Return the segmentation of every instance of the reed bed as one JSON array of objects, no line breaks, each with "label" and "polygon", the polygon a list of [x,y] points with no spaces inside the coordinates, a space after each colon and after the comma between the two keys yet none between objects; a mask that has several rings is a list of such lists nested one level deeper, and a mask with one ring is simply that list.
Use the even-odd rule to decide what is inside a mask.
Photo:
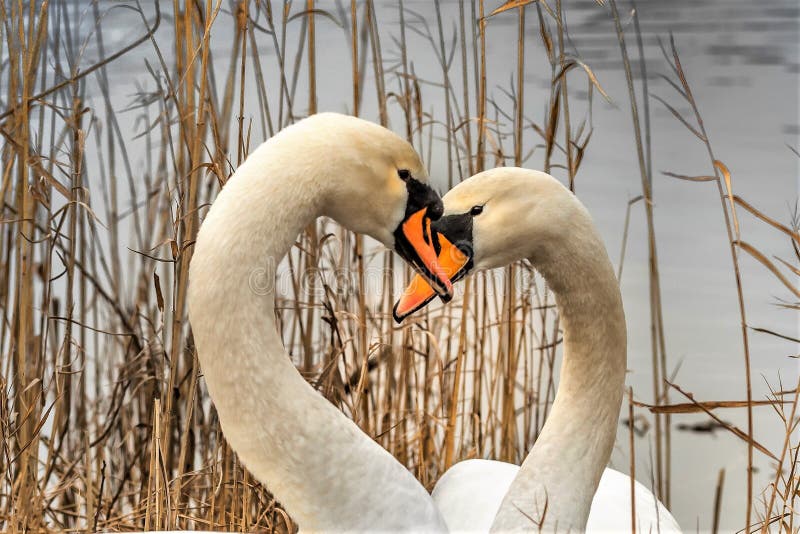
[{"label": "reed bed", "polygon": [[[317,42],[319,25],[335,25],[342,31],[337,53],[350,90],[339,108],[386,125],[410,140],[448,187],[484,168],[511,164],[543,169],[560,177],[580,194],[583,157],[592,145],[592,99],[608,98],[593,70],[570,44],[565,1],[458,2],[457,17],[447,19],[437,1],[433,21],[398,2],[388,31],[372,0],[280,3],[258,0],[120,4],[5,0],[0,6],[2,177],[0,373],[0,529],[11,532],[185,529],[286,532],[295,526],[276,500],[241,467],[221,432],[198,365],[185,303],[193,240],[210,202],[250,151],[282,127],[316,111],[323,87]],[[743,531],[797,532],[798,445],[796,431],[799,382],[783,384],[766,400],[753,397],[745,285],[750,276],[774,276],[787,314],[798,312],[799,218],[764,213],[736,193],[734,179],[709,138],[674,40],[662,42],[671,94],[651,95],[636,11],[610,0],[595,9],[614,20],[629,100],[615,103],[631,110],[631,149],[640,168],[641,190],[628,206],[623,244],[630,225],[644,225],[648,244],[652,391],[630,391],[625,421],[630,421],[630,450],[652,448],[652,472],[636,474],[667,504],[673,491],[671,430],[684,414],[705,413],[738,440],[749,461],[735,472],[720,472],[710,521],[697,528],[717,531],[724,481],[738,476],[747,479],[747,503],[737,518]],[[288,351],[307,380],[429,486],[456,460],[478,457],[520,462],[540,432],[555,392],[561,337],[554,298],[528,263],[470,277],[449,307],[433,306],[403,326],[393,325],[391,307],[410,271],[395,256],[323,219],[307,228],[281,267],[276,281],[278,322]],[[747,384],[736,400],[697,398],[674,381],[662,311],[653,180],[713,182],[717,190],[708,207],[724,219],[741,322],[741,371]],[[708,151],[708,167],[654,175],[650,142],[650,112],[655,105],[669,110]],[[486,28],[502,18],[513,21],[517,67],[499,77],[490,74]],[[123,109],[114,105],[110,67],[135,55],[140,89]],[[771,259],[739,229],[743,216],[767,225],[786,239],[788,256]],[[550,71],[547,102],[525,100],[523,81],[534,57]],[[426,40],[442,71],[434,80],[418,77],[406,40]],[[783,445],[772,450],[761,444],[752,424],[755,417],[779,417],[786,429]],[[774,473],[768,487],[755,486],[752,473],[755,455],[769,457]],[[131,32],[115,50],[107,42],[111,18],[123,16]],[[724,421],[725,410],[745,411],[748,423],[743,430]],[[635,419],[647,420],[652,430],[634,440]],[[761,269],[749,272],[740,265],[741,256],[754,257]],[[761,332],[798,342],[794,335],[762,328]],[[224,47],[214,47],[219,26],[225,27]],[[589,92],[588,101],[575,98],[576,90]]]}]

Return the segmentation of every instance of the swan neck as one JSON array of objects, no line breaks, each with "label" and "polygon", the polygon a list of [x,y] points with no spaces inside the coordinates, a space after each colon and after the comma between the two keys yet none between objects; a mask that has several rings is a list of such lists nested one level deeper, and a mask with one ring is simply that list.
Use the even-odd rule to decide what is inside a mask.
[{"label": "swan neck", "polygon": [[[521,514],[518,510],[534,511],[533,517],[543,522],[545,529],[581,531],[585,528],[592,500],[613,448],[623,391],[626,366],[626,327],[618,283],[603,243],[586,214],[585,220],[552,250],[530,259],[556,296],[564,339],[563,359],[557,392],[548,419],[504,500],[493,527],[494,531],[530,528],[530,518]],[[545,503],[548,509],[542,519]]]},{"label": "swan neck", "polygon": [[[313,173],[315,163],[268,141],[251,154],[221,191],[200,229],[190,270],[189,311],[199,358],[210,396],[214,402],[225,438],[248,470],[273,493],[304,531],[342,531],[365,530],[371,525],[388,525],[391,529],[437,530],[443,523],[427,493],[412,474],[306,382],[297,371],[284,349],[274,316],[276,268],[303,229],[325,210],[329,187]],[[290,172],[294,166],[304,172]]]}]

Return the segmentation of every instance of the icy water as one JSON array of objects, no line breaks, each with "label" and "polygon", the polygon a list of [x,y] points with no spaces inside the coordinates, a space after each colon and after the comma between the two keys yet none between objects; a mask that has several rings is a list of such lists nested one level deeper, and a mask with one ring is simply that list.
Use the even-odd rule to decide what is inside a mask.
[{"label": "icy water", "polygon": [[[788,223],[797,197],[799,159],[787,146],[798,148],[798,47],[800,8],[796,1],[690,0],[638,1],[651,94],[661,96],[685,114],[689,109],[659,74],[672,76],[659,48],[658,37],[668,43],[671,31],[716,154],[732,171],[734,192],[780,221]],[[651,100],[655,217],[669,366],[676,382],[700,399],[738,400],[745,397],[741,335],[731,260],[716,186],[709,183],[690,183],[663,176],[661,170],[699,176],[712,173],[704,146],[656,100]],[[627,201],[642,192],[619,48],[609,12],[592,0],[564,1],[571,49],[590,64],[613,101],[610,105],[594,94],[594,133],[576,182],[576,191],[595,217],[615,263],[619,257]],[[710,529],[715,485],[720,468],[726,471],[721,526],[734,530],[743,528],[746,446],[724,430],[706,435],[682,431],[676,425],[706,422],[707,416],[673,417],[672,511],[686,531]],[[622,285],[629,328],[629,379],[639,399],[651,400],[649,314],[646,231],[642,205],[633,208]],[[319,110],[348,111],[351,99],[349,80],[350,56],[343,29],[321,16],[316,28]],[[743,281],[749,324],[797,337],[797,315],[775,305],[790,295],[754,260],[742,254]],[[752,373],[755,399],[764,398],[770,387],[788,389],[797,382],[797,345],[751,331]],[[516,66],[516,16],[512,13],[493,17],[486,26],[490,97],[502,100]],[[539,39],[535,10],[529,7],[525,89],[526,115],[538,121],[547,102],[550,74]],[[110,67],[116,107],[125,108],[138,85],[153,88],[144,70],[144,59],[156,63],[152,49],[142,47]],[[788,240],[740,210],[742,238],[769,256],[791,257]],[[407,55],[420,79],[441,80],[441,71],[427,39],[409,32]],[[108,50],[131,40],[142,26],[130,11],[112,10],[104,20],[104,36]],[[399,16],[395,2],[377,2],[383,55],[390,63],[398,57]],[[770,408],[755,408],[756,439],[772,450],[778,450],[784,433],[780,421]],[[212,36],[215,53],[224,58],[230,51],[231,14],[221,12]],[[578,123],[586,104],[585,83],[578,73],[569,75]],[[637,477],[649,484],[649,439],[637,441]],[[435,31],[436,15],[431,1],[407,1],[408,18],[419,12]],[[773,463],[756,451],[756,489],[763,488],[773,475]],[[442,2],[443,25],[449,40],[457,20],[458,3]],[[426,88],[424,105],[443,117],[444,92]],[[616,468],[627,471],[627,433],[621,429],[618,449],[611,460]],[[437,141],[430,161],[432,177],[443,177],[446,160]],[[269,37],[261,34],[259,44],[264,64],[276,62]],[[157,40],[166,51],[171,43],[171,24],[167,18],[158,33]],[[718,412],[723,419],[746,429],[745,412]],[[628,13],[624,13],[631,57],[639,64]],[[374,97],[366,96],[362,115],[376,118]],[[301,26],[296,22],[290,25],[288,42],[295,42]],[[254,140],[264,138],[254,117]],[[539,141],[528,131],[525,142],[530,146]],[[450,74],[460,80],[458,58]],[[300,80],[297,102],[305,102]],[[487,12],[502,2],[487,1]],[[557,168],[552,172],[562,180],[565,174]],[[620,2],[620,10],[630,10],[628,2]],[[527,165],[536,167],[538,155]],[[684,400],[673,393],[672,402]],[[336,13],[335,3],[325,7]],[[132,154],[134,162],[145,156]]]}]

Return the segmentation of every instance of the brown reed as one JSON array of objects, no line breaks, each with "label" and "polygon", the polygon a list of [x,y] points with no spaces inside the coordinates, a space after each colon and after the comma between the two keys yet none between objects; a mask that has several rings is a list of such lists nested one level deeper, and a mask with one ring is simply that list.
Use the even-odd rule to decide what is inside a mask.
[{"label": "brown reed", "polygon": [[[104,19],[112,15],[95,2],[85,14],[66,2],[1,2],[0,85],[7,89],[0,115],[2,182],[0,373],[0,530],[13,532],[110,531],[163,528],[287,532],[296,528],[270,492],[245,472],[222,435],[199,368],[184,303],[194,239],[209,204],[247,154],[264,138],[317,109],[322,80],[317,47],[320,25],[335,24],[344,29],[340,57],[350,59],[351,114],[366,116],[405,135],[429,163],[440,163],[450,185],[495,164],[514,163],[557,173],[580,193],[581,163],[592,135],[591,104],[576,106],[573,89],[581,83],[607,97],[590,66],[568,49],[567,4],[512,0],[492,10],[481,0],[459,0],[457,21],[446,20],[437,1],[435,25],[399,2],[399,36],[387,34],[372,0],[331,8],[328,3],[239,0],[229,5],[218,0],[173,3],[146,13],[138,2],[124,9],[140,33],[116,52],[104,43]],[[476,457],[521,461],[541,430],[554,396],[561,334],[554,298],[526,262],[515,264],[499,273],[476,273],[449,307],[433,306],[400,328],[392,324],[391,308],[405,269],[395,257],[325,219],[308,226],[284,262],[276,318],[287,349],[308,381],[403,463],[429,488],[454,461]],[[669,503],[671,470],[670,418],[704,411],[740,441],[748,453],[745,528],[794,532],[798,493],[797,405],[800,383],[765,400],[753,399],[740,253],[751,255],[796,299],[800,244],[797,222],[783,223],[734,194],[731,175],[713,151],[673,41],[664,51],[677,97],[692,108],[693,119],[683,117],[667,99],[649,94],[646,71],[637,88],[615,0],[609,0],[628,84],[642,194],[628,202],[620,277],[632,204],[643,199],[649,254],[653,395],[650,403],[630,397],[628,412],[633,471],[634,417],[648,417],[654,424],[654,490]],[[649,98],[657,98],[707,147],[711,168],[702,176],[669,175],[696,182],[715,181],[727,232],[740,311],[746,391],[744,401],[696,400],[669,379],[654,225]],[[509,78],[491,78],[488,29],[499,17],[516,17],[516,62],[506,100],[494,96]],[[795,258],[774,262],[740,234],[738,207],[788,238]],[[108,70],[134,51],[147,55],[139,92],[125,111],[114,106]],[[787,429],[780,452],[759,444],[753,425],[754,407],[771,406]],[[524,77],[536,53],[550,68],[549,100],[543,108],[524,96]],[[406,49],[407,34],[428,40],[442,74],[435,80],[420,78]],[[774,480],[758,499],[752,476],[755,451],[774,460]],[[723,409],[747,411],[747,430],[727,424],[714,414]],[[231,24],[230,48],[214,49],[215,29],[227,18]],[[119,125],[123,113],[135,114],[137,154],[130,153],[131,135]],[[721,470],[716,487],[713,529],[717,529],[725,473]],[[641,36],[634,10],[634,32],[644,70]],[[91,34],[80,33],[81,18],[91,14]],[[669,404],[670,390],[686,397],[686,403]],[[92,63],[85,52],[90,43],[99,54]],[[429,107],[435,91],[444,109]]]}]

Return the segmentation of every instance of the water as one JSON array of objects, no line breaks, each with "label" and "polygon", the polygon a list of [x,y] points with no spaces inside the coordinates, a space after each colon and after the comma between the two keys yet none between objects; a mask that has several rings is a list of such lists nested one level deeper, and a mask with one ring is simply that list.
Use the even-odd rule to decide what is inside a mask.
[{"label": "water", "polygon": [[[672,76],[658,46],[658,37],[668,44],[671,31],[716,154],[732,171],[734,192],[778,220],[788,223],[797,195],[799,158],[786,147],[798,147],[798,47],[800,8],[795,1],[682,0],[669,2],[637,1],[651,91],[688,116],[691,110],[658,74]],[[716,187],[709,183],[690,183],[663,176],[661,170],[699,176],[712,173],[705,147],[658,102],[651,99],[655,218],[669,366],[676,382],[699,399],[745,399],[740,321],[729,249]],[[619,258],[627,200],[642,192],[619,48],[608,11],[590,0],[564,2],[570,40],[568,48],[590,64],[613,103],[606,103],[595,93],[592,138],[575,187],[595,218],[613,259]],[[722,526],[730,530],[743,527],[746,449],[742,441],[723,430],[707,436],[673,429],[672,511],[686,530],[709,529],[718,470],[726,469]],[[651,401],[649,313],[646,230],[641,202],[633,208],[622,285],[629,328],[629,382],[640,399]],[[346,111],[350,106],[349,51],[344,31],[323,17],[317,19],[318,109]],[[775,305],[790,295],[759,263],[742,253],[742,278],[749,322],[797,338],[797,315]],[[796,344],[751,331],[751,349],[754,398],[763,400],[772,388],[790,389],[797,381]],[[509,103],[500,88],[509,89],[516,66],[516,15],[510,12],[490,19],[487,26],[488,96]],[[539,122],[547,102],[550,74],[539,39],[535,8],[528,9],[525,89],[526,117]],[[144,70],[145,59],[155,64],[153,49],[144,46],[108,67],[116,110],[129,104],[138,86],[153,87]],[[790,259],[792,252],[787,239],[740,209],[741,237],[765,253]],[[103,21],[107,51],[131,41],[142,26],[134,13],[113,8]],[[409,31],[407,55],[422,80],[441,81],[441,69],[426,38]],[[389,1],[377,3],[383,53],[389,64],[400,56],[394,38],[399,32],[397,6]],[[779,450],[784,432],[779,420],[770,408],[755,408],[755,438],[772,450]],[[223,11],[213,29],[214,54],[225,59],[231,49],[231,16]],[[583,118],[586,107],[586,83],[579,73],[570,74],[574,125]],[[276,82],[270,37],[262,34],[257,37],[270,95],[274,99]],[[650,436],[637,440],[637,478],[648,484]],[[773,475],[773,462],[756,451],[756,489],[763,488]],[[431,173],[444,189],[446,159],[438,141],[430,159]],[[433,85],[423,85],[425,107],[443,115],[444,93]],[[435,12],[430,1],[406,1],[406,8],[422,15],[435,31]],[[458,11],[457,2],[442,3],[445,34],[452,35]],[[619,447],[611,460],[617,468],[627,470],[627,432],[621,429]],[[171,26],[167,12],[156,39],[166,51],[171,46]],[[628,14],[622,14],[628,31],[629,50],[637,76],[639,59]],[[744,411],[718,411],[721,418],[745,429]],[[362,116],[377,118],[374,94],[365,94]],[[119,114],[123,131],[137,132],[132,112]],[[703,415],[673,417],[673,425],[707,421]],[[265,138],[259,118],[253,117],[254,140]],[[288,42],[296,42],[301,23],[290,23]],[[540,141],[529,128],[524,135],[529,148]],[[296,101],[306,102],[302,71]],[[458,57],[450,74],[461,83]],[[536,151],[527,165],[536,168],[542,157]],[[139,166],[145,155],[133,152],[132,159]],[[386,76],[389,87],[398,84],[396,77]],[[562,169],[553,169],[554,176],[565,179]],[[671,402],[684,402],[678,394],[671,394]],[[96,52],[88,46],[86,64]],[[487,1],[487,12],[500,3]],[[367,84],[373,77],[368,64]],[[249,85],[249,99],[257,98]]]}]

